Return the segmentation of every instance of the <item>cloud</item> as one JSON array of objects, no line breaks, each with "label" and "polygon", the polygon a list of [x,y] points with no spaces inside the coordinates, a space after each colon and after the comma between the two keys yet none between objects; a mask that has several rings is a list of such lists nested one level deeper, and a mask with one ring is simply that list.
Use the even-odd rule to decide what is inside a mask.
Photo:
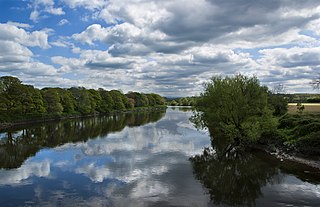
[{"label": "cloud", "polygon": [[32,20],[34,22],[38,22],[39,18],[39,12],[36,10],[32,11],[30,14],[30,18],[29,16],[30,20]]},{"label": "cloud", "polygon": [[61,9],[63,8],[57,8],[49,7],[44,10],[44,11],[51,14],[56,15],[63,15],[66,13]]},{"label": "cloud", "polygon": [[63,2],[71,8],[83,7],[90,10],[100,9],[104,6],[107,5],[108,1],[104,0],[93,0],[89,1],[85,0],[60,0]]},{"label": "cloud", "polygon": [[29,49],[17,43],[8,41],[0,41],[0,46],[1,44],[0,51],[0,59],[1,65],[7,62],[11,63],[26,62],[30,61],[31,58],[33,54]]},{"label": "cloud", "polygon": [[[304,48],[308,45],[318,45],[318,38],[302,31],[311,30],[316,34],[320,8],[317,1],[272,1],[267,4],[262,1],[209,1],[201,0],[196,2],[179,0],[159,2],[153,1],[112,1],[98,8],[98,17],[110,25],[105,27],[100,24],[92,24],[83,31],[73,35],[73,39],[94,48],[102,43],[109,48],[105,51],[98,52],[104,56],[94,53],[97,57],[80,56],[80,59],[87,63],[82,68],[99,71],[99,75],[89,75],[92,79],[102,77],[116,79],[110,86],[118,84],[123,86],[124,91],[131,83],[138,89],[151,88],[155,91],[166,95],[183,94],[199,94],[202,89],[202,85],[211,75],[231,75],[238,72],[250,75],[256,75],[262,79],[263,84],[267,84],[266,80],[277,82],[281,77],[285,79],[296,80],[298,85],[299,78],[308,79],[307,72],[315,72],[317,60],[312,60],[314,53],[308,52],[309,48],[301,51],[305,55],[300,55],[300,63],[284,58],[272,58],[276,62],[265,61],[270,55],[263,54],[262,49],[268,50],[270,48],[279,49],[279,57],[283,57],[287,51],[281,50],[282,46]],[[296,69],[295,71],[303,72],[300,77],[297,72],[289,71],[298,65],[309,66],[309,69]],[[278,74],[272,81],[270,77],[278,70]],[[120,75],[125,75],[127,79],[122,81]],[[112,57],[118,57],[120,64]]]},{"label": "cloud", "polygon": [[86,44],[93,45],[93,42],[98,40],[101,41],[105,38],[106,34],[104,33],[107,32],[106,29],[102,28],[101,25],[97,24],[93,24],[93,25],[88,26],[86,30],[79,34],[75,34],[71,36],[74,38],[74,39]]},{"label": "cloud", "polygon": [[68,24],[70,24],[70,23],[67,19],[63,19],[59,21],[58,25],[61,26]]},{"label": "cloud", "polygon": [[31,20],[36,23],[42,18],[44,18],[47,16],[40,16],[44,13],[55,15],[64,15],[65,13],[61,7],[55,7],[54,8],[55,4],[54,0],[36,0],[32,2],[30,6],[31,8],[32,6],[33,10],[30,14],[30,20]]},{"label": "cloud", "polygon": [[48,177],[50,173],[50,165],[49,161],[44,161],[42,162],[28,162],[22,165],[20,168],[11,170],[1,171],[0,172],[0,185],[7,185],[22,184],[29,178],[33,176],[42,177]]},{"label": "cloud", "polygon": [[[31,4],[33,20],[38,20],[49,14],[60,15],[67,11],[66,18],[60,19],[58,26],[69,24],[67,34],[71,30],[72,35],[58,36],[58,29],[54,32],[42,31],[26,32],[27,25],[11,24],[16,27],[14,32],[10,35],[17,39],[19,44],[26,47],[37,46],[44,48],[54,47],[54,55],[50,56],[51,62],[59,66],[58,72],[62,77],[77,77],[77,83],[71,78],[69,83],[76,83],[96,88],[103,87],[107,89],[120,88],[125,92],[129,90],[135,90],[145,92],[157,92],[167,96],[196,95],[202,91],[202,84],[213,75],[230,75],[241,72],[247,75],[255,75],[259,77],[264,85],[268,85],[276,83],[283,79],[293,90],[298,89],[302,79],[306,81],[319,67],[316,53],[311,49],[319,46],[319,32],[320,6],[318,1],[314,0],[303,1],[293,0],[271,0],[267,3],[261,0],[232,0],[228,1],[216,0],[201,0],[197,1],[187,0],[158,1],[130,0],[96,0],[92,1],[76,0],[62,0],[58,3],[52,0],[37,0]],[[79,12],[86,17],[87,23],[81,22],[81,26],[74,26],[72,16],[68,16],[70,12]],[[285,57],[295,48],[301,48],[299,56]],[[298,90],[311,91],[304,86]],[[28,34],[16,37],[22,31]],[[278,58],[273,54],[277,49]],[[54,42],[48,43],[48,37]],[[39,54],[35,54],[29,58],[34,58]],[[55,53],[59,49],[63,53]]]},{"label": "cloud", "polygon": [[0,24],[0,72],[13,75],[26,77],[27,75],[34,76],[52,76],[57,74],[57,70],[51,65],[45,64],[34,59],[36,55],[27,47],[39,47],[43,49],[51,48],[48,42],[48,37],[51,30],[45,30],[28,32],[23,29],[11,24]]},{"label": "cloud", "polygon": [[292,48],[284,48],[266,49],[259,51],[262,55],[262,59],[259,61],[263,61],[265,65],[267,61],[268,62],[278,67],[289,68],[305,67],[311,69],[318,67],[320,67],[320,48],[318,47],[304,48],[298,47],[294,47]]},{"label": "cloud", "polygon": [[91,163],[91,164],[76,169],[75,172],[79,174],[84,174],[90,178],[93,182],[103,182],[104,179],[108,177],[110,177],[110,173],[108,169],[108,168],[101,167],[97,167],[93,164],[95,163]]},{"label": "cloud", "polygon": [[28,29],[32,28],[32,26],[28,24],[24,23],[15,22],[11,21],[9,21],[5,24],[12,25],[18,27],[19,27],[23,28]]},{"label": "cloud", "polygon": [[[230,1],[226,2],[220,1],[207,1],[203,0],[197,1],[186,1],[178,0],[161,2],[151,1],[147,2],[143,1],[113,1],[111,0],[108,5],[103,8],[100,13],[100,18],[104,19],[107,23],[127,22],[141,29],[152,31],[156,29],[168,36],[169,40],[177,42],[193,41],[196,42],[207,42],[241,30],[253,28],[261,26],[268,32],[272,34],[280,34],[294,27],[302,27],[310,21],[319,17],[318,10],[313,8],[319,5],[314,0],[307,3],[291,3],[287,1],[272,1],[267,4],[261,1]],[[141,8],[147,8],[142,11]]]},{"label": "cloud", "polygon": [[0,24],[0,40],[16,42],[25,46],[31,46],[33,47],[37,46],[41,48],[46,49],[50,47],[48,40],[49,32],[52,30],[43,30],[39,31],[27,32],[22,28],[17,28],[19,27],[9,24]]}]

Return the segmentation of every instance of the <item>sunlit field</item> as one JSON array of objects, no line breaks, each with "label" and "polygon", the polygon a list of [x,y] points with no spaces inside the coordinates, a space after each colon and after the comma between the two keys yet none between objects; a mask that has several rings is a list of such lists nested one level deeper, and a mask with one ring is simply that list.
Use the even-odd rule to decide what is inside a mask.
[{"label": "sunlit field", "polygon": [[[320,113],[320,103],[302,103],[303,106],[304,104],[304,108],[303,112],[316,113]],[[291,113],[297,113],[298,109],[297,108],[297,103],[289,103],[288,106],[288,112]]]}]

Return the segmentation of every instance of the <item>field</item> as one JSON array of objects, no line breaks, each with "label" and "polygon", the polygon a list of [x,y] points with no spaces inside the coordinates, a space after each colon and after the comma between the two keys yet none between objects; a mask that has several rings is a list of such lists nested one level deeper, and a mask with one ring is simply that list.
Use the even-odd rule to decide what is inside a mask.
[{"label": "field", "polygon": [[[318,113],[320,113],[320,103],[302,103],[303,106],[304,104],[304,108],[303,112]],[[297,103],[289,103],[288,106],[288,112],[291,113],[297,113],[298,109],[297,111]]]}]

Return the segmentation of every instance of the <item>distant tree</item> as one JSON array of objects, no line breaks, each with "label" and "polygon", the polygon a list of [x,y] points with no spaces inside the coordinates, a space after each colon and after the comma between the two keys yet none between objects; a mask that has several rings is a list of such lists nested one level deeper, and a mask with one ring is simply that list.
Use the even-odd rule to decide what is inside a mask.
[{"label": "distant tree", "polygon": [[114,107],[114,102],[110,94],[111,93],[105,90],[100,88],[99,91],[100,95],[102,99],[101,110],[101,112],[110,112]]},{"label": "distant tree", "polygon": [[178,106],[178,103],[174,100],[173,99],[170,103],[171,106]]},{"label": "distant tree", "polygon": [[128,107],[127,108],[129,109],[133,109],[135,105],[135,100],[131,98],[128,98]]},{"label": "distant tree", "polygon": [[85,89],[86,88],[80,87],[73,87],[69,89],[70,91],[73,95],[75,99],[76,103],[76,111],[77,111],[82,114],[88,114],[94,112],[94,109],[92,105],[92,101],[91,99],[90,92]]},{"label": "distant tree", "polygon": [[88,92],[90,93],[89,96],[90,94],[91,107],[93,111],[101,111],[102,104],[103,102],[102,103],[102,98],[99,92],[99,91],[93,89],[89,89]]},{"label": "distant tree", "polygon": [[154,98],[155,102],[155,105],[162,106],[160,105],[165,105],[165,101],[163,97],[158,94],[152,93],[151,92],[151,96]]},{"label": "distant tree", "polygon": [[39,89],[36,89],[32,86],[28,85],[27,87],[28,87],[29,94],[31,97],[31,101],[33,102],[29,105],[32,105],[27,107],[27,109],[30,110],[26,112],[28,113],[37,115],[41,114],[44,114],[46,111],[44,104],[44,102],[43,98]]},{"label": "distant tree", "polygon": [[8,76],[2,76],[4,77],[0,77],[0,83],[2,84],[0,84],[3,91],[9,91],[12,86],[21,85],[22,82],[17,78],[16,77]]},{"label": "distant tree", "polygon": [[130,93],[126,94],[127,97],[133,99],[135,102],[135,107],[145,107],[149,106],[149,101],[148,96],[142,93],[134,92],[128,92]]},{"label": "distant tree", "polygon": [[42,89],[42,96],[44,100],[47,113],[57,115],[61,115],[63,112],[63,107],[60,101],[59,90],[60,89],[54,88],[44,88],[46,89]]},{"label": "distant tree", "polygon": [[190,103],[188,98],[184,97],[182,98],[180,98],[179,101],[179,105],[182,106],[190,106]]},{"label": "distant tree", "polygon": [[286,98],[285,98],[283,94],[275,94],[269,91],[268,94],[268,102],[270,106],[271,110],[273,110],[273,115],[278,116],[284,115],[288,110],[288,102]]},{"label": "distant tree", "polygon": [[112,90],[111,89],[110,94],[114,102],[114,104],[113,109],[116,110],[122,110],[126,108],[125,104],[123,102],[123,95],[124,97],[123,93],[117,90]]},{"label": "distant tree", "polygon": [[69,90],[64,89],[60,89],[59,92],[60,100],[63,107],[63,112],[67,114],[71,114],[75,113],[76,107],[76,102],[72,94]]},{"label": "distant tree", "polygon": [[148,99],[148,103],[150,103],[147,105],[152,106],[153,106],[157,105],[155,97],[151,94],[146,94],[146,95]]},{"label": "distant tree", "polygon": [[302,103],[298,102],[300,103],[297,103],[297,111],[298,113],[302,113],[304,111],[305,107]]}]

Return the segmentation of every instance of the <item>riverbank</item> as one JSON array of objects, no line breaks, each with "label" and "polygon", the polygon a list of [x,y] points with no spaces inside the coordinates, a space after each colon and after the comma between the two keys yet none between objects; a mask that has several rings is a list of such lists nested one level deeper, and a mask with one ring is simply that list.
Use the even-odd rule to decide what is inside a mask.
[{"label": "riverbank", "polygon": [[277,159],[281,161],[282,162],[288,162],[286,161],[298,163],[310,167],[320,170],[320,161],[319,156],[315,156],[293,152],[287,151],[283,149],[277,148],[270,149],[270,147],[263,145],[256,145],[250,147],[254,150],[258,150],[263,151]]},{"label": "riverbank", "polygon": [[11,128],[17,126],[32,124],[37,123],[44,123],[48,122],[64,120],[69,119],[73,119],[86,118],[100,116],[109,116],[126,113],[145,112],[163,110],[167,108],[167,106],[156,106],[154,107],[142,107],[130,109],[122,110],[116,110],[106,113],[81,114],[63,115],[57,116],[47,116],[35,117],[31,119],[23,120],[18,120],[10,122],[6,122],[0,123],[0,130],[3,130]]}]

